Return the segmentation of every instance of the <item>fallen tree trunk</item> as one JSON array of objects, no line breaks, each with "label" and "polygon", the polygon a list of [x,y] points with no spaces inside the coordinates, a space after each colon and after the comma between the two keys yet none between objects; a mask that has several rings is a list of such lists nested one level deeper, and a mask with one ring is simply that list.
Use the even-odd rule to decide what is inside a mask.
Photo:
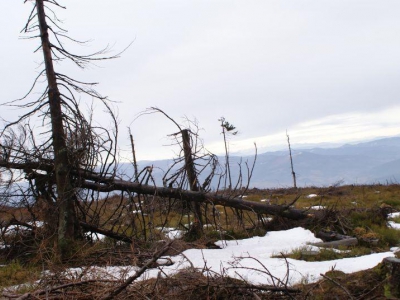
[{"label": "fallen tree trunk", "polygon": [[296,209],[281,205],[273,205],[243,200],[240,198],[231,198],[212,193],[198,192],[173,188],[159,187],[147,185],[120,180],[115,180],[109,184],[95,183],[86,180],[82,183],[82,187],[100,192],[123,191],[135,192],[139,194],[155,195],[161,197],[169,197],[189,201],[204,203],[209,203],[213,205],[220,205],[254,212],[260,214],[265,214],[276,215],[295,220],[299,220],[311,217],[314,215],[307,214],[305,211]]},{"label": "fallen tree trunk", "polygon": [[[81,170],[73,170],[72,172],[81,179],[80,184],[78,188],[84,188],[101,192],[123,191],[134,192],[140,194],[152,195],[162,197],[167,197],[200,203],[208,203],[212,205],[220,205],[253,212],[260,214],[266,214],[283,217],[294,220],[299,220],[317,216],[317,213],[311,214],[303,210],[296,209],[283,205],[275,205],[244,200],[241,198],[235,198],[219,195],[216,193],[184,190],[175,188],[159,187],[151,185],[147,185],[136,182],[132,182],[111,177],[105,177],[93,172]],[[29,162],[28,164],[24,163],[11,163],[0,159],[0,167],[2,167],[22,170],[28,168],[46,171],[48,172],[54,168],[51,164]]]},{"label": "fallen tree trunk", "polygon": [[310,243],[310,245],[327,248],[337,248],[340,246],[354,246],[358,244],[358,242],[357,238],[347,238],[345,239],[327,242],[315,243]]},{"label": "fallen tree trunk", "polygon": [[101,234],[105,236],[109,237],[115,240],[122,241],[130,244],[133,242],[132,238],[130,238],[124,235],[119,234],[111,230],[107,230],[103,229],[100,228],[84,222],[79,222],[80,225],[84,230],[96,233]]}]

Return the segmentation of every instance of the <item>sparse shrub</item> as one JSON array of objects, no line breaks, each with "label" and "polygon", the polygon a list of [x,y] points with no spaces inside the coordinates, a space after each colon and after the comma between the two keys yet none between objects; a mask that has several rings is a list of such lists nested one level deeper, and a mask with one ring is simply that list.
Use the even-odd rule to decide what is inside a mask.
[{"label": "sparse shrub", "polygon": [[[392,228],[388,228],[387,226],[380,226],[375,224],[371,224],[370,227],[367,227],[368,229],[361,227],[357,227],[353,230],[353,234],[358,238],[360,244],[367,246],[388,247],[396,246],[400,244],[400,231]],[[375,245],[374,245],[373,241],[377,241]]]},{"label": "sparse shrub", "polygon": [[386,226],[378,226],[374,225],[370,228],[379,235],[382,241],[380,244],[382,246],[386,246],[390,247],[397,246],[400,244],[400,230],[389,228]]},{"label": "sparse shrub", "polygon": [[381,213],[379,207],[374,209],[363,210],[353,211],[349,216],[349,217],[351,224],[355,227],[370,228],[375,225],[380,226],[386,226],[386,217],[382,214]]}]

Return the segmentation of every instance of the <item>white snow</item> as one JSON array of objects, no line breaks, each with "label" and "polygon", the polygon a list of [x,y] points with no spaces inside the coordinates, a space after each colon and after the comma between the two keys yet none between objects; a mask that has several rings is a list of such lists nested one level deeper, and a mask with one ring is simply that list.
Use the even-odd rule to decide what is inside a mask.
[{"label": "white snow", "polygon": [[101,241],[105,240],[106,236],[102,234],[98,233],[86,233],[86,236],[90,237],[95,241]]},{"label": "white snow", "polygon": [[[387,224],[387,226],[392,228],[400,230],[400,224],[398,223],[393,222],[395,221],[388,221]],[[400,212],[396,212],[388,214],[388,219],[390,219],[400,217]]]},{"label": "white snow", "polygon": [[395,221],[388,221],[388,227],[394,228],[395,229],[399,229],[400,231],[400,224],[398,223],[393,222]]},{"label": "white snow", "polygon": [[162,231],[162,233],[164,233],[166,237],[172,240],[173,239],[177,239],[181,238],[184,234],[185,232],[181,230],[179,230],[175,228],[171,228],[165,227],[163,228],[159,227],[161,228],[156,228]]},{"label": "white snow", "polygon": [[391,247],[390,250],[391,251],[395,253],[399,251],[400,251],[400,247]]},{"label": "white snow", "polygon": [[310,209],[315,210],[322,210],[327,208],[324,206],[311,206]]},{"label": "white snow", "polygon": [[[29,228],[23,225],[10,225],[6,228],[1,228],[0,230],[1,234],[7,235],[11,235],[17,233],[18,231],[29,230],[30,230]],[[31,222],[27,222],[28,225],[30,225],[34,227],[42,227],[44,224],[44,222],[40,221],[33,221]]]},{"label": "white snow", "polygon": [[392,218],[400,217],[400,212],[396,212],[388,214],[388,217],[389,219]]},{"label": "white snow", "polygon": [[308,194],[310,195],[306,196],[306,198],[314,198],[319,196],[316,194]]},{"label": "white snow", "polygon": [[[291,259],[275,258],[271,257],[280,253],[288,253],[297,248],[306,247],[313,247],[306,244],[311,243],[322,242],[308,230],[298,227],[291,230],[271,232],[262,237],[255,237],[247,239],[234,241],[220,241],[216,243],[223,249],[190,249],[177,256],[167,256],[163,258],[172,260],[173,265],[160,267],[164,274],[171,275],[183,268],[193,267],[203,271],[206,265],[212,272],[223,273],[236,278],[241,277],[254,284],[271,284],[287,280],[290,286],[302,282],[314,282],[320,279],[320,275],[325,273],[333,268],[348,273],[356,272],[374,267],[386,257],[394,256],[393,252],[378,253],[357,257],[319,262],[309,262]],[[135,273],[135,267],[127,268],[112,267],[102,268],[96,267],[96,274],[110,273],[109,276],[116,277],[122,275],[129,276]],[[157,269],[149,269],[140,279],[155,278],[161,270]],[[276,278],[273,280],[270,274]]]}]

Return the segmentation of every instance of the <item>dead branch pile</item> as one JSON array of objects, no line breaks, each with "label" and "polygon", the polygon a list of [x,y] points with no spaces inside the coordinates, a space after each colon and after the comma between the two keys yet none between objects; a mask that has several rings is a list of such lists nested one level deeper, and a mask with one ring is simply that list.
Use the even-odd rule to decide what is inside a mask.
[{"label": "dead branch pile", "polygon": [[282,288],[264,285],[253,285],[240,280],[217,274],[207,273],[206,275],[200,271],[188,269],[181,271],[175,275],[170,277],[161,277],[139,282],[128,289],[122,299],[174,299],[178,300],[189,299],[291,299],[299,290],[287,288]]},{"label": "dead branch pile", "polygon": [[[109,299],[169,299],[179,300],[198,299],[293,299],[294,295],[298,294],[301,290],[288,288],[282,288],[265,285],[254,285],[235,279],[225,276],[215,275],[204,275],[201,271],[187,270],[183,270],[173,276],[164,277],[160,274],[158,278],[135,282],[119,293]],[[3,295],[6,299],[58,299],[62,298],[67,299],[108,299],[103,296],[113,291],[120,285],[120,281],[93,279],[60,283],[58,279],[58,284],[48,288],[41,289],[21,295],[8,292],[4,292]],[[50,282],[47,284],[55,284]]]},{"label": "dead branch pile", "polygon": [[202,270],[193,267],[181,270],[174,275],[168,276],[160,266],[157,278],[149,279],[139,279],[148,269],[154,267],[154,263],[171,248],[172,240],[160,250],[155,252],[151,258],[131,276],[124,274],[115,275],[96,273],[94,269],[89,268],[74,276],[69,272],[61,271],[54,274],[50,273],[44,276],[34,290],[21,295],[8,290],[3,291],[3,297],[10,299],[57,299],[61,298],[88,299],[190,299],[241,299],[245,298],[266,299],[290,299],[294,295],[300,293],[300,290],[288,287],[286,282],[276,280],[263,265],[259,271],[270,275],[273,285],[254,285],[242,280],[232,278],[227,275],[225,270],[220,274],[213,271],[205,264]]}]

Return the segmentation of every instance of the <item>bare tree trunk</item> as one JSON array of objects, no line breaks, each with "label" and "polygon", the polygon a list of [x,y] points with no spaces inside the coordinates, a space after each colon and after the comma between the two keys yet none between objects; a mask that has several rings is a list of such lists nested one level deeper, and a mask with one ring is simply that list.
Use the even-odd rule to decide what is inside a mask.
[{"label": "bare tree trunk", "polygon": [[136,155],[134,143],[133,137],[130,130],[129,131],[129,132],[131,144],[133,159],[134,166],[135,182],[139,181],[138,180],[138,168],[136,159]]},{"label": "bare tree trunk", "polygon": [[71,168],[68,157],[68,151],[66,143],[66,138],[63,125],[63,114],[61,108],[61,98],[57,83],[56,74],[54,70],[51,46],[49,39],[48,28],[43,0],[36,0],[37,12],[38,19],[41,38],[41,44],[43,53],[48,85],[48,100],[50,109],[50,113],[52,132],[52,142],[54,153],[54,169],[56,178],[59,221],[58,228],[58,244],[61,256],[63,256],[71,242],[78,236],[78,226],[75,208],[75,192],[72,183],[71,172]]},{"label": "bare tree trunk", "polygon": [[229,158],[229,154],[226,137],[226,131],[224,126],[222,126],[223,132],[224,143],[225,149],[225,164],[227,175],[225,178],[225,188],[226,186],[226,180],[228,177],[229,181],[229,184],[228,189],[231,190],[232,186],[231,174],[230,167]]},{"label": "bare tree trunk", "polygon": [[[189,130],[185,129],[181,131],[182,137],[183,147],[185,159],[185,167],[190,188],[191,191],[198,192],[199,188],[198,181],[194,165],[191,148],[190,141]],[[195,234],[197,235],[201,234],[203,223],[202,218],[201,207],[199,202],[191,202],[194,208],[195,220],[192,228]]]},{"label": "bare tree trunk", "polygon": [[293,180],[293,184],[294,188],[297,188],[296,177],[296,175],[294,171],[292,155],[290,141],[289,136],[286,131],[288,144],[290,159],[291,164],[291,168]]}]

